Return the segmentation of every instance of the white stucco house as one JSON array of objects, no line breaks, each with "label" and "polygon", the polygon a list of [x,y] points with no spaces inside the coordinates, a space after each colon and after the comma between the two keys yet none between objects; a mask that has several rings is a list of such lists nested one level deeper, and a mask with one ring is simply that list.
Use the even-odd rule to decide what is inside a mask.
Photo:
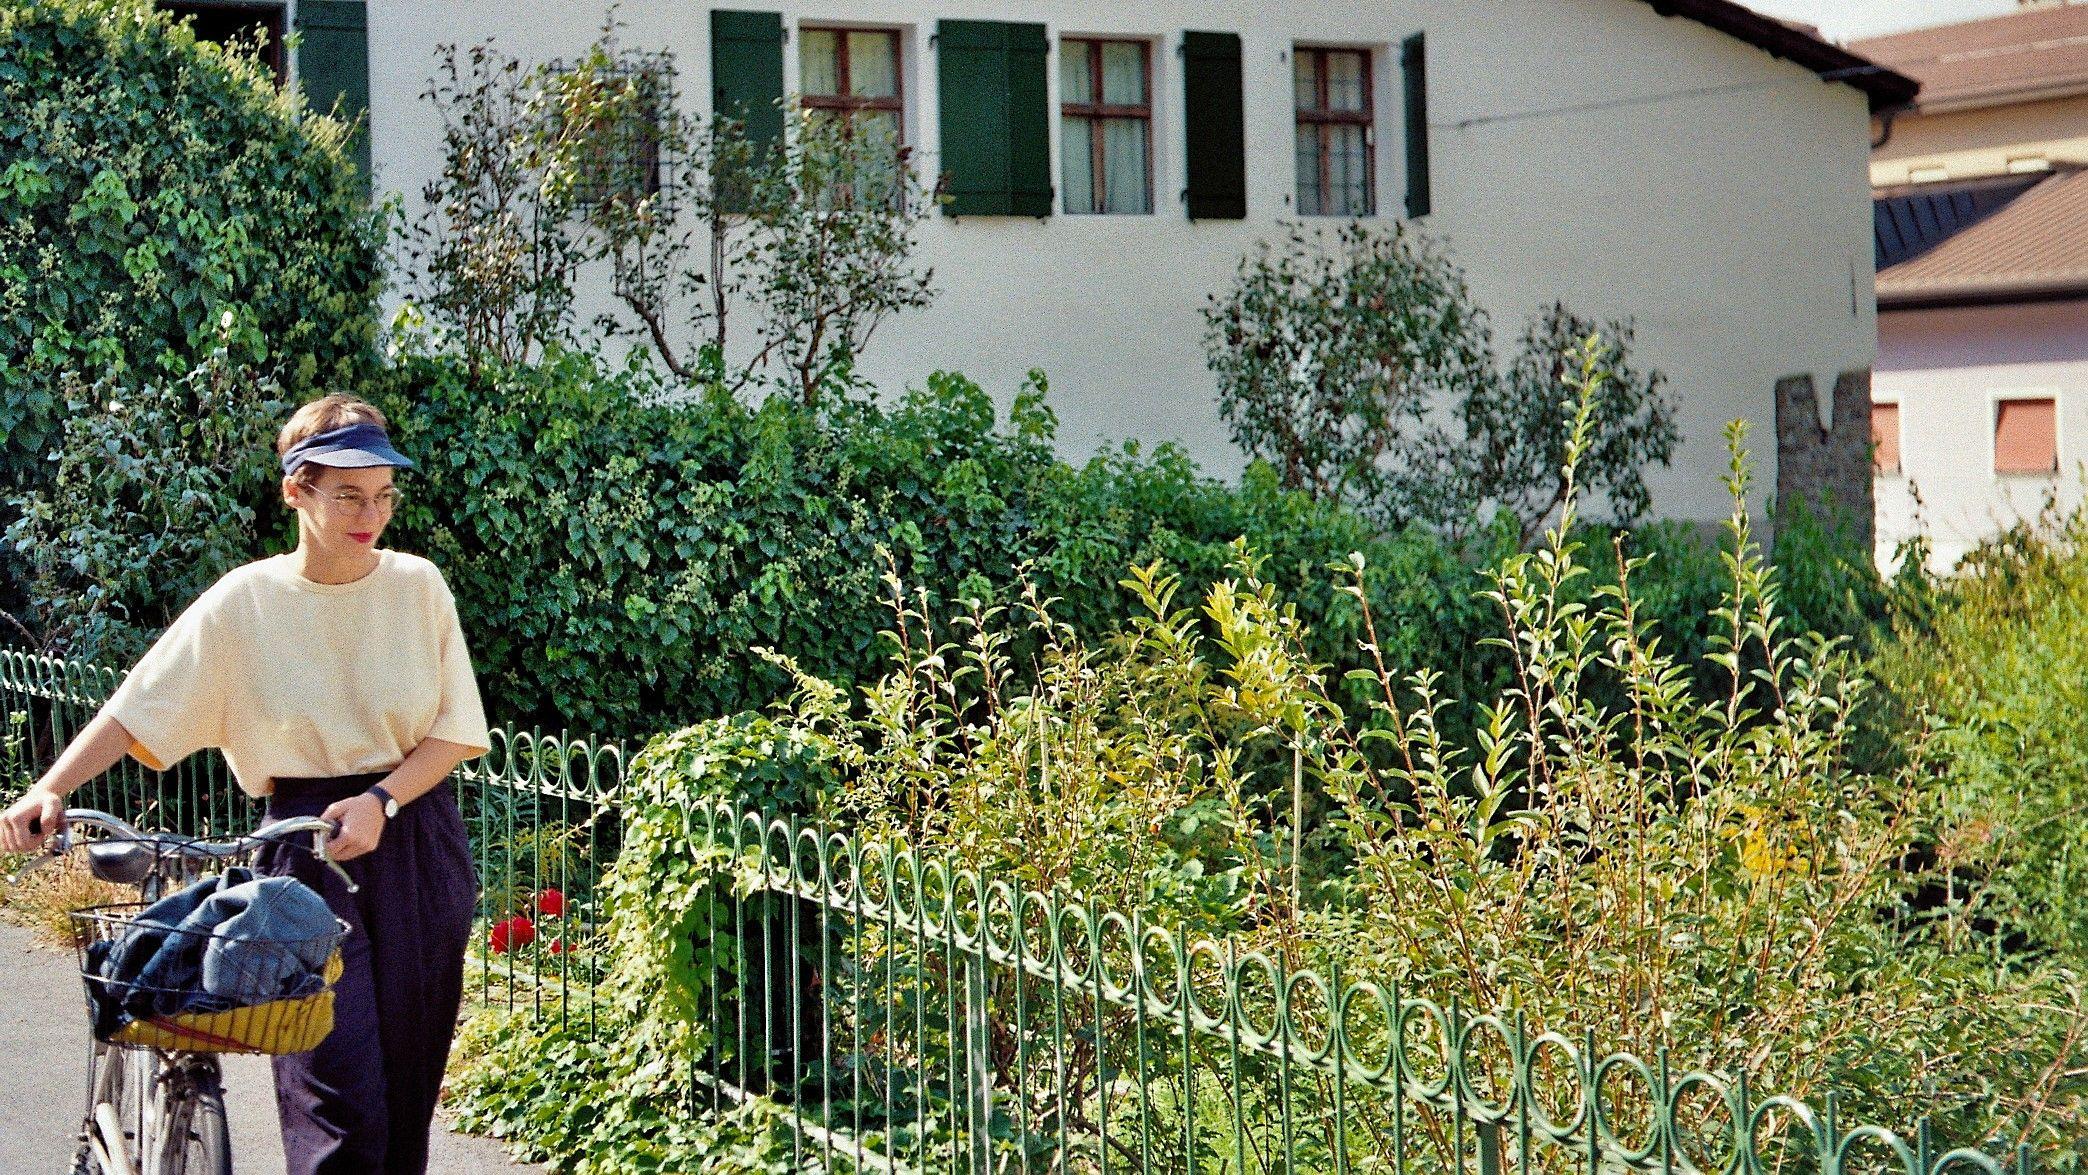
[{"label": "white stucco house", "polygon": [[[624,46],[675,53],[680,101],[700,114],[727,100],[753,109],[782,95],[839,95],[897,129],[921,167],[947,177],[956,199],[923,229],[919,246],[942,291],[934,305],[884,326],[861,365],[880,387],[898,387],[953,367],[1008,395],[1032,366],[1047,371],[1069,456],[1114,439],[1175,440],[1221,476],[1239,470],[1204,362],[1200,308],[1231,280],[1239,259],[1294,218],[1407,217],[1450,247],[1507,345],[1540,305],[1559,300],[1586,317],[1635,319],[1641,360],[1669,375],[1685,442],[1674,466],[1653,478],[1658,513],[1709,519],[1724,514],[1722,425],[1751,419],[1761,486],[1813,484],[1822,470],[1847,464],[1866,499],[1867,380],[1877,342],[1867,150],[1876,114],[1906,104],[1914,82],[1729,0],[1349,0],[1250,5],[1203,0],[1064,0],[1014,5],[1001,0],[735,0],[735,7],[628,0],[617,9]],[[314,99],[366,100],[373,185],[413,206],[440,162],[437,113],[423,100],[439,45],[487,39],[526,61],[572,56],[592,42],[605,14],[598,0],[542,0],[524,7],[493,0],[296,0],[342,34],[306,35],[297,70],[326,79]],[[1829,426],[1827,386],[1845,386],[1856,440]]]},{"label": "white stucco house", "polygon": [[1945,571],[1984,538],[2054,502],[2064,510],[2079,503],[2088,473],[2088,148],[2088,3],[2049,3],[1997,17],[1859,41],[1853,48],[1913,75],[1924,84],[1917,107],[1894,118],[1893,131],[1874,151],[1880,346],[1874,389],[1879,554],[1888,561],[1899,541],[1920,532],[1929,540],[1932,567]]}]

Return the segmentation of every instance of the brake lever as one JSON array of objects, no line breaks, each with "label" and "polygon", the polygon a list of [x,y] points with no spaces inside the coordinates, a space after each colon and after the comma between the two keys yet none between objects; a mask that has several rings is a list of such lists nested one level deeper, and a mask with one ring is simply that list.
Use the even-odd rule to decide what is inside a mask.
[{"label": "brake lever", "polygon": [[[314,855],[335,873],[342,881],[349,894],[359,893],[359,887],[341,864],[333,860],[325,851],[325,844],[330,837],[330,833],[314,831],[313,836]],[[332,822],[333,834],[338,834],[340,826],[339,822]]]},{"label": "brake lever", "polygon": [[[17,885],[26,877],[62,859],[72,848],[69,828],[61,825],[42,852],[32,856],[27,862],[7,877],[7,885],[12,886]],[[31,834],[40,832],[40,820],[32,821]]]}]

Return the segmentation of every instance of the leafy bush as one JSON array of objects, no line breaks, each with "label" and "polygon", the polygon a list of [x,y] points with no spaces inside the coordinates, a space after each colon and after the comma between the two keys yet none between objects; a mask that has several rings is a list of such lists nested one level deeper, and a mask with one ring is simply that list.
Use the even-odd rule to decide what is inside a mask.
[{"label": "leafy bush", "polygon": [[[794,112],[783,140],[757,151],[733,119],[701,120],[683,111],[674,91],[675,56],[622,49],[614,20],[578,60],[527,66],[488,43],[439,50],[437,75],[424,95],[444,123],[444,171],[424,189],[425,214],[411,227],[407,249],[426,307],[472,362],[521,363],[573,338],[574,283],[599,272],[635,323],[605,313],[594,324],[604,337],[634,333],[679,380],[741,387],[762,377],[809,405],[831,387],[851,387],[855,359],[888,317],[933,300],[932,273],[914,266],[915,233],[935,198],[910,165],[910,151],[867,124]],[[751,305],[755,336],[744,367],[726,369],[728,311],[743,298]]]},{"label": "leafy bush", "polygon": [[[416,354],[402,356],[385,402],[401,444],[424,461],[391,540],[436,559],[451,581],[488,692],[518,719],[626,735],[765,704],[787,683],[750,650],[767,646],[795,656],[808,671],[845,682],[874,676],[884,654],[880,546],[909,582],[934,584],[943,616],[965,595],[1000,604],[1020,598],[1019,566],[1080,633],[1103,634],[1136,610],[1137,598],[1120,584],[1123,568],[1162,559],[1195,591],[1228,573],[1231,541],[1244,536],[1311,623],[1315,658],[1354,667],[1359,612],[1320,574],[1327,564],[1363,550],[1384,655],[1401,670],[1429,665],[1459,697],[1498,687],[1508,659],[1477,639],[1492,621],[1476,567],[1517,544],[1513,532],[1492,530],[1461,547],[1419,530],[1385,538],[1354,512],[1281,488],[1267,467],[1253,467],[1238,487],[1205,477],[1176,449],[1114,451],[1075,468],[1057,459],[1041,380],[1022,392],[1004,421],[982,388],[948,373],[885,406],[837,397],[810,410],[779,396],[752,408],[715,389],[696,402],[661,402],[662,384],[642,366],[606,373],[585,357],[557,351],[541,366],[485,366],[476,378],[462,361]],[[1664,554],[1647,572],[1649,605],[1682,616],[1716,589],[1717,549],[1686,527],[1657,527],[1645,539]],[[1675,638],[1700,649],[1703,633],[1683,625]]]},{"label": "leafy bush", "polygon": [[[1207,361],[1218,378],[1219,409],[1241,449],[1276,466],[1285,486],[1344,503],[1393,528],[1416,523],[1461,535],[1493,510],[1509,514],[1528,543],[1554,517],[1565,490],[1560,472],[1572,422],[1582,345],[1597,327],[1555,304],[1532,318],[1504,370],[1496,370],[1489,318],[1471,297],[1462,272],[1438,244],[1400,224],[1388,232],[1354,221],[1331,234],[1292,226],[1279,245],[1264,244],[1240,264],[1233,289],[1212,297],[1205,311]],[[1680,436],[1661,374],[1637,370],[1628,359],[1633,327],[1627,320],[1603,327],[1602,390],[1580,476],[1583,490],[1599,492],[1620,523],[1636,522],[1651,507],[1643,470],[1670,460]]]},{"label": "leafy bush", "polygon": [[129,665],[185,607],[222,574],[260,554],[263,534],[263,509],[278,508],[272,441],[286,406],[281,388],[232,358],[233,315],[228,310],[220,345],[196,368],[178,377],[155,377],[136,387],[112,377],[90,385],[71,375],[61,382],[67,409],[46,484],[6,503],[16,519],[4,533],[27,567],[30,608],[19,636],[41,651],[110,665]]},{"label": "leafy bush", "polygon": [[1928,846],[1942,878],[1926,899],[1939,908],[1952,935],[1991,942],[2004,949],[2057,954],[2088,965],[2088,743],[2082,739],[2082,715],[2088,712],[2088,510],[2016,525],[1974,550],[1951,576],[1914,586],[1919,593],[1876,658],[1879,674],[1913,724],[1934,730],[1931,791],[1940,806]]},{"label": "leafy bush", "polygon": [[[1904,871],[1925,818],[1925,741],[1897,773],[1868,775],[1849,760],[1852,726],[1870,694],[1859,664],[1833,639],[1785,636],[1775,576],[1753,545],[1737,457],[1726,591],[1703,618],[1721,688],[1700,690],[1639,607],[1633,584],[1646,564],[1625,546],[1614,588],[1589,592],[1571,512],[1536,551],[1500,561],[1489,598],[1515,668],[1500,691],[1464,702],[1437,695],[1425,670],[1400,687],[1372,655],[1363,559],[1326,574],[1364,616],[1367,704],[1344,703],[1310,651],[1306,625],[1240,548],[1230,575],[1193,597],[1163,568],[1136,568],[1127,584],[1144,609],[1116,636],[1086,641],[1034,590],[1005,607],[973,605],[946,622],[887,568],[893,656],[878,681],[851,691],[788,662],[797,691],[774,716],[705,724],[656,739],[633,769],[630,851],[618,862],[604,999],[624,1009],[607,1031],[620,1047],[584,1055],[514,1019],[496,1022],[511,1049],[463,1080],[467,1118],[492,1116],[581,1169],[694,1165],[688,1136],[633,1153],[626,1122],[670,1119],[676,1096],[704,1105],[693,1074],[736,1047],[717,1008],[756,980],[719,913],[767,895],[773,869],[710,838],[690,810],[748,780],[747,805],[815,813],[869,843],[923,845],[987,876],[1102,910],[1141,910],[1142,925],[1228,940],[1209,959],[1257,947],[1283,962],[1483,1009],[1514,1005],[1536,1030],[1589,1029],[1603,1045],[1748,1080],[1749,1090],[1813,1099],[1840,1088],[1839,1121],[1909,1125],[1927,1112],[1940,1140],[2025,1145],[2059,1168],[2088,1133],[2088,1089],[2080,1082],[2088,1022],[2078,973],[2002,960],[1910,909],[1909,896],[1932,875]],[[1171,1018],[1136,1022],[1137,1074],[1165,1073]],[[893,973],[915,963],[871,928],[836,940]],[[1445,746],[1438,735],[1453,708],[1476,710],[1477,751]],[[1053,1057],[1097,1074],[1101,1019]],[[1039,1014],[1058,997],[1043,980],[993,994]],[[1328,1108],[1307,1076],[1282,1084],[1303,1122]],[[1360,1169],[1397,1144],[1359,1125],[1349,1144]],[[1156,1138],[1178,1137],[1180,1103],[1156,1098]],[[1540,1151],[1532,1170],[1579,1169],[1583,1156]],[[1111,966],[1119,976],[1148,941],[1130,930]],[[1036,654],[1034,680],[1020,679],[1014,654],[1025,634]],[[1588,686],[1605,678],[1627,704],[1598,705]],[[581,1089],[606,1101],[600,1114],[561,1103]],[[1019,1069],[1002,1099],[1029,1094]]]},{"label": "leafy bush", "polygon": [[43,483],[68,404],[65,372],[121,389],[178,380],[215,348],[224,348],[233,363],[273,372],[291,396],[353,384],[372,357],[381,233],[355,186],[342,124],[305,111],[252,58],[197,41],[189,29],[146,0],[25,0],[0,7],[0,496],[13,496]]},{"label": "leafy bush", "polygon": [[727,1043],[712,1038],[703,1015],[711,984],[722,976],[729,998],[738,990],[732,938],[711,920],[729,916],[733,870],[729,851],[712,844],[688,815],[699,803],[743,787],[752,803],[812,807],[833,790],[832,773],[816,740],[767,719],[745,716],[698,725],[654,740],[632,765],[624,790],[624,845],[605,887],[607,926],[601,945],[610,966],[591,1003],[557,1023],[538,1023],[488,1008],[462,1033],[452,1095],[461,1127],[507,1140],[519,1157],[586,1175],[620,1175],[625,1172],[791,1172],[790,1146],[774,1104],[757,1100],[741,1111],[692,1115],[692,1106],[720,1107],[716,1090],[700,1083],[690,1059]]}]

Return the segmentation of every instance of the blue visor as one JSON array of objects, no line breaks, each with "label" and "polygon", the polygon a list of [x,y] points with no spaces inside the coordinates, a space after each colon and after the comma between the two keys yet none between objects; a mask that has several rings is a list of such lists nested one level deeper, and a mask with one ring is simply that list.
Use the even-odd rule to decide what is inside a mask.
[{"label": "blue visor", "polygon": [[383,466],[410,469],[414,467],[412,462],[393,448],[385,430],[377,424],[363,422],[313,435],[294,445],[282,458],[283,473],[289,476],[308,463],[335,468],[365,468]]}]

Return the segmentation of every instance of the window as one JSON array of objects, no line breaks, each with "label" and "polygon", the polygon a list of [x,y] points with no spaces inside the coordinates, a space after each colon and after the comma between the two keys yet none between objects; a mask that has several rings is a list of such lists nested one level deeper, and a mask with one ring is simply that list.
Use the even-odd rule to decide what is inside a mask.
[{"label": "window", "polygon": [[1894,475],[1900,473],[1900,405],[1895,402],[1875,402],[1871,409],[1871,440],[1873,448],[1874,472],[1879,475]]},{"label": "window", "polygon": [[1994,441],[1994,469],[1997,474],[2051,474],[2058,469],[2056,434],[2056,400],[2048,397],[2002,399],[1996,402]]},{"label": "window", "polygon": [[1151,212],[1151,143],[1150,54],[1146,41],[1068,38],[1061,42],[1060,59],[1062,114],[1062,185],[1066,213],[1146,214]]},{"label": "window", "polygon": [[279,87],[287,80],[284,47],[285,5],[280,3],[206,2],[173,2],[162,0],[158,7],[177,17],[190,21],[196,37],[203,41],[250,50],[258,44],[261,62],[270,69]]},{"label": "window", "polygon": [[900,63],[900,32],[893,29],[851,29],[806,27],[800,31],[800,88],[802,104],[812,116],[845,118],[858,130],[871,130],[889,139],[896,147],[904,143],[902,119],[903,97]]},{"label": "window", "polygon": [[1367,216],[1374,212],[1371,72],[1369,51],[1299,48],[1293,53],[1296,126],[1297,209],[1304,215]]},{"label": "window", "polygon": [[[674,103],[674,76],[671,57],[664,54],[624,53],[604,66],[585,66],[594,85],[565,91],[587,94],[599,103],[591,108],[565,108],[566,119],[592,111],[584,125],[569,122],[563,138],[580,165],[576,177],[575,196],[584,203],[598,205],[620,202],[630,206],[662,191],[667,169],[663,160],[662,126]],[[572,67],[553,61],[553,72],[567,74]]]}]

